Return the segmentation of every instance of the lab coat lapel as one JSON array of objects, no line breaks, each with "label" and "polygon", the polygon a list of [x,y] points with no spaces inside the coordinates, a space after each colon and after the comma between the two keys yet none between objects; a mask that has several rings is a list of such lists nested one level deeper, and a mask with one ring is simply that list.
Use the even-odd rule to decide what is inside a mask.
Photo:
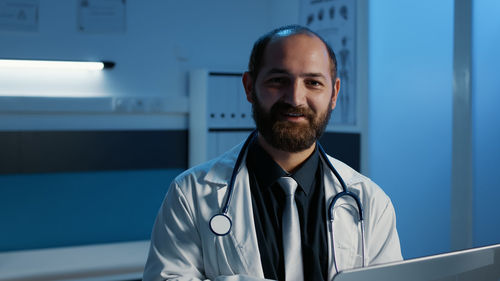
[{"label": "lab coat lapel", "polygon": [[[359,247],[360,240],[357,236],[361,230],[359,227],[357,219],[358,214],[356,209],[351,208],[355,205],[352,198],[343,196],[337,200],[336,207],[343,206],[350,206],[348,207],[342,207],[335,211],[335,223],[333,227],[331,221],[327,221],[328,231],[328,246],[329,268],[329,280],[332,280],[336,272],[334,263],[336,262],[338,270],[343,270],[358,267],[357,265],[360,261],[356,254]],[[330,170],[325,162],[323,162],[324,172],[324,180],[326,208],[326,217],[328,218],[329,207],[335,195],[343,191],[342,187],[334,174]],[[329,157],[329,159],[343,179],[346,184],[349,191],[356,193],[359,192],[353,186],[357,181],[350,172],[343,168],[345,164],[333,158]],[[335,226],[335,241],[332,240],[333,235],[332,230]]]},{"label": "lab coat lapel", "polygon": [[243,160],[235,182],[233,196],[228,212],[229,217],[233,220],[233,225],[232,230],[230,234],[234,240],[242,260],[246,267],[248,275],[264,278],[257,238],[254,222],[251,193],[248,172],[245,164],[245,160]]},{"label": "lab coat lapel", "polygon": [[[251,193],[250,189],[248,171],[245,164],[246,162],[244,157],[235,181],[233,192],[227,215],[231,218],[232,226],[230,233],[225,236],[219,236],[215,238],[218,250],[218,259],[219,270],[221,274],[244,274],[261,278],[264,278],[257,238],[254,222]],[[220,184],[217,192],[218,210],[222,208],[228,195],[228,185],[237,155],[242,147],[240,146],[235,148],[218,162],[217,173],[209,173],[206,178],[207,181]]]}]

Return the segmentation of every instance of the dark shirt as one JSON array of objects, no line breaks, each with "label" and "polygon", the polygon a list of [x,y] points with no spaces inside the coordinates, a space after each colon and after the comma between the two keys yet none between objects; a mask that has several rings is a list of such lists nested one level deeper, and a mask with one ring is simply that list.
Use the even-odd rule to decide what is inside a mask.
[{"label": "dark shirt", "polygon": [[[285,280],[284,258],[282,240],[281,220],[285,201],[285,193],[276,182],[278,178],[288,175],[255,140],[249,147],[246,162],[249,172],[254,219],[264,275],[266,279]],[[323,170],[317,148],[310,157],[291,175],[299,185],[295,195],[295,199],[298,211],[301,228],[302,253],[303,259],[305,280],[328,280],[328,256],[326,218],[325,209],[325,199],[322,174]]]}]

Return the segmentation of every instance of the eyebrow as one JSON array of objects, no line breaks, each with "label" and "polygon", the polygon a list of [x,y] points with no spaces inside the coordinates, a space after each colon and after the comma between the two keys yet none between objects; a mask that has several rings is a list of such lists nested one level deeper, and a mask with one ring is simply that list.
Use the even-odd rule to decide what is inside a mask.
[{"label": "eyebrow", "polygon": [[266,75],[273,74],[289,74],[289,72],[283,69],[275,68],[273,68],[271,69],[266,72]]},{"label": "eyebrow", "polygon": [[[322,78],[326,79],[326,78],[322,73],[310,72],[305,72],[307,73],[302,73],[298,76],[302,77],[319,78],[317,77]],[[266,72],[266,75],[275,74],[285,74],[289,75],[291,73],[287,71],[288,70],[277,68],[273,68]]]}]

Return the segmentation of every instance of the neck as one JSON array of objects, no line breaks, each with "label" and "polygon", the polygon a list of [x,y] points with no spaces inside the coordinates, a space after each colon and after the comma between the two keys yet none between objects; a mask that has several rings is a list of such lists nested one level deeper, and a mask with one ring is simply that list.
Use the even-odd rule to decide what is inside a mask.
[{"label": "neck", "polygon": [[316,141],[308,148],[302,151],[296,152],[289,152],[278,149],[274,147],[267,143],[263,137],[259,133],[258,137],[258,141],[261,146],[273,159],[282,169],[289,173],[293,173],[313,152],[316,146]]}]

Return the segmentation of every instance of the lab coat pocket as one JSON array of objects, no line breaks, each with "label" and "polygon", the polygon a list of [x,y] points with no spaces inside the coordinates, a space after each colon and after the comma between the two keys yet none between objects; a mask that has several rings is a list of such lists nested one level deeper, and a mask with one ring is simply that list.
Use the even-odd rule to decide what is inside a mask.
[{"label": "lab coat pocket", "polygon": [[231,234],[223,236],[218,236],[216,239],[216,252],[218,268],[218,275],[230,275],[239,274],[245,271],[245,267],[241,259],[241,250],[237,244],[233,236]]},{"label": "lab coat pocket", "polygon": [[345,203],[343,204],[339,204],[335,207],[334,211],[333,232],[335,261],[339,271],[361,267],[363,263],[362,251],[361,226],[358,217],[357,209],[350,204]]},{"label": "lab coat pocket", "polygon": [[338,261],[337,266],[339,271],[341,271],[358,268],[362,267],[362,256],[348,249],[338,249],[339,255],[337,255]]}]

